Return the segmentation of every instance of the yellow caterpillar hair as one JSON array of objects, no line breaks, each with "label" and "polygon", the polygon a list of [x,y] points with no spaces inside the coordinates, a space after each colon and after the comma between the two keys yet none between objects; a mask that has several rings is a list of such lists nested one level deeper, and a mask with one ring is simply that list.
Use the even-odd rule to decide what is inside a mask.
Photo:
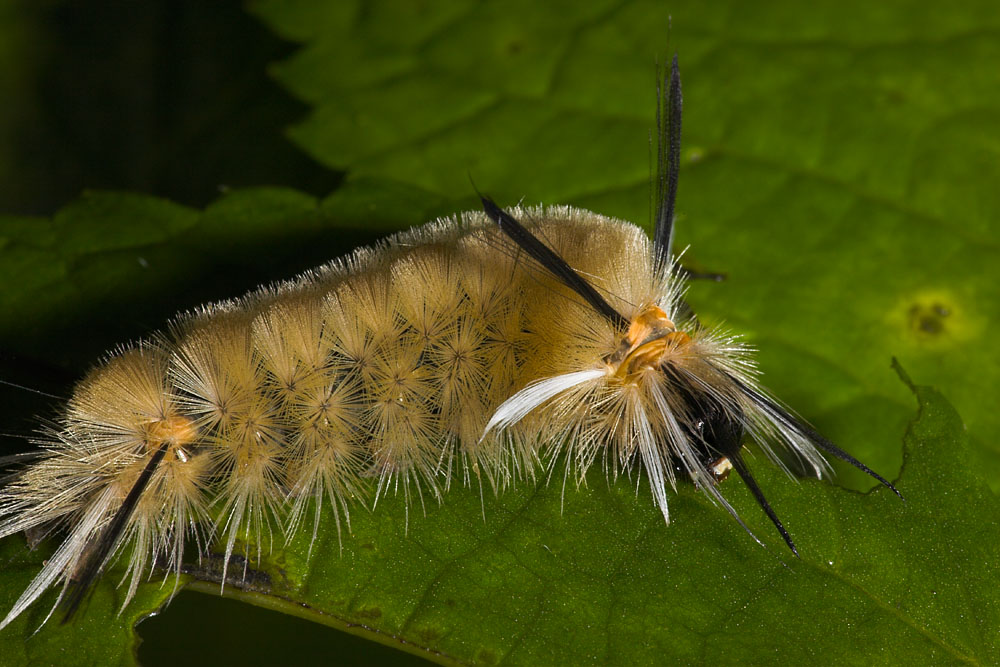
[{"label": "yellow caterpillar hair", "polygon": [[685,273],[672,260],[671,243],[679,157],[681,96],[676,57],[662,96],[654,240],[631,224],[568,207],[502,209],[484,196],[484,209],[408,231],[278,286],[180,316],[165,333],[113,352],[78,384],[60,422],[45,435],[44,452],[0,489],[0,537],[27,530],[64,531],[62,544],[2,621],[3,628],[56,583],[68,618],[105,566],[120,553],[126,557],[127,602],[155,564],[177,573],[189,552],[223,551],[227,562],[239,545],[249,559],[267,552],[273,540],[310,526],[315,536],[321,512],[333,512],[339,529],[349,527],[351,509],[389,492],[439,499],[457,470],[468,483],[486,483],[497,490],[559,463],[577,480],[599,459],[612,475],[637,468],[645,472],[654,501],[668,522],[667,487],[686,477],[742,523],[717,483],[735,468],[792,551],[795,544],[756,484],[741,456],[743,441],[752,440],[781,466],[776,449],[789,453],[820,477],[828,468],[821,451],[850,462],[894,491],[891,484],[807,426],[759,386],[752,354],[736,335],[702,326],[683,302]]}]

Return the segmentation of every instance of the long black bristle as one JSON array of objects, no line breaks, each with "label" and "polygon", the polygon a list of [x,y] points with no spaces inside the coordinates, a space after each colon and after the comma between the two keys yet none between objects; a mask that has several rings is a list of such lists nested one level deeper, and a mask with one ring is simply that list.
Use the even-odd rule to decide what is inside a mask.
[{"label": "long black bristle", "polygon": [[846,462],[872,477],[890,490],[901,499],[906,500],[894,485],[860,461],[820,434],[808,425],[797,420],[785,410],[772,402],[772,408],[780,413],[784,419],[790,420],[801,434],[808,438],[820,449]]},{"label": "long black bristle", "polygon": [[793,415],[771,398],[739,381],[730,375],[731,379],[748,395],[756,402],[776,414],[788,427],[793,429],[820,449],[846,462],[870,476],[897,495],[901,499],[906,500],[893,484],[848,453],[820,434],[816,430]]},{"label": "long black bristle", "polygon": [[614,309],[601,295],[564,260],[488,197],[480,195],[485,213],[499,226],[502,231],[530,256],[564,284],[578,294],[594,309],[609,320],[619,329],[626,329],[629,324],[628,320]]},{"label": "long black bristle", "polygon": [[668,266],[672,258],[673,222],[679,176],[681,139],[682,94],[677,54],[672,61],[669,77],[665,79],[662,87],[657,87],[659,98],[657,108],[657,155],[655,191],[656,207],[654,233],[654,250],[662,266]]},{"label": "long black bristle", "polygon": [[153,473],[166,453],[167,444],[163,443],[155,452],[142,471],[112,520],[88,550],[88,554],[72,580],[69,593],[62,605],[65,611],[62,624],[70,621],[99,575],[109,554],[116,544],[129,519],[133,513],[141,496],[148,484]]},{"label": "long black bristle", "polygon": [[730,454],[728,458],[739,475],[751,492],[758,504],[764,511],[775,526],[782,537],[795,556],[799,556],[797,549],[792,539],[768,501],[740,455],[734,455]]}]

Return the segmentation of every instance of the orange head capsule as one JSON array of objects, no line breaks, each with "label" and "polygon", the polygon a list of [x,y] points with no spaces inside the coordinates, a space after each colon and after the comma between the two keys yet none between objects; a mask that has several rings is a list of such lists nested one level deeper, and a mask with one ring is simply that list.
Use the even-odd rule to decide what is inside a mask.
[{"label": "orange head capsule", "polygon": [[691,338],[687,333],[676,330],[675,324],[657,304],[650,304],[641,310],[637,316],[631,320],[628,330],[617,351],[607,359],[612,371],[613,377],[624,382],[636,382],[636,374],[659,368],[674,352],[691,342]]}]

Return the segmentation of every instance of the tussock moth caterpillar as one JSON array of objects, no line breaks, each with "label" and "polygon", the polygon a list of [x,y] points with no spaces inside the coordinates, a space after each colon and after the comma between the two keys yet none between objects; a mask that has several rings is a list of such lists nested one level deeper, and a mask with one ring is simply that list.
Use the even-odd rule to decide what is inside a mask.
[{"label": "tussock moth caterpillar", "polygon": [[775,443],[819,477],[828,469],[822,451],[852,464],[895,492],[893,485],[806,425],[759,386],[751,350],[735,335],[702,326],[683,302],[685,274],[672,258],[673,213],[678,181],[681,110],[680,78],[675,57],[659,106],[655,230],[652,241],[631,224],[568,207],[502,209],[484,196],[482,211],[429,223],[282,284],[181,315],[164,334],[115,351],[78,384],[61,421],[45,435],[44,451],[0,488],[0,537],[24,530],[65,531],[66,538],[1,623],[2,629],[56,582],[69,619],[90,585],[117,554],[126,556],[127,603],[154,563],[178,573],[188,551],[223,550],[227,564],[239,545],[247,559],[267,551],[273,538],[318,526],[320,512],[333,512],[338,528],[347,527],[352,507],[392,492],[441,500],[454,474],[497,490],[561,464],[569,478],[579,479],[599,459],[612,475],[638,467],[646,474],[654,502],[669,522],[667,488],[687,477],[746,528],[717,485],[734,468],[791,550],[797,553],[793,540],[759,489],[741,455],[744,439],[753,440],[780,466]]}]

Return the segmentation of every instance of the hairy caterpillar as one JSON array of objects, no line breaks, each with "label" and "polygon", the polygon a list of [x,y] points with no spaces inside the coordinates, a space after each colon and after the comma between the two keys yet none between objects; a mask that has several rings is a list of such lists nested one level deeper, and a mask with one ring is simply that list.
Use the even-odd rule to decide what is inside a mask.
[{"label": "hairy caterpillar", "polygon": [[684,275],[672,260],[671,246],[679,161],[681,94],[676,58],[659,109],[656,230],[652,241],[630,224],[566,207],[503,210],[483,197],[484,212],[431,223],[276,287],[263,289],[237,301],[208,305],[175,321],[168,332],[113,353],[78,385],[60,424],[47,434],[44,452],[0,489],[0,537],[24,530],[65,531],[68,536],[1,623],[5,627],[56,582],[69,618],[106,564],[118,554],[127,555],[125,605],[154,562],[179,572],[187,548],[222,550],[227,562],[239,546],[249,558],[269,548],[271,536],[316,527],[324,510],[346,526],[352,506],[396,490],[413,497],[441,498],[456,470],[470,483],[483,481],[497,490],[562,461],[566,475],[578,479],[599,459],[614,474],[637,466],[645,471],[655,503],[668,521],[666,487],[687,476],[742,523],[719,490],[718,481],[735,468],[792,551],[795,545],[740,456],[747,436],[781,464],[769,445],[777,443],[820,477],[827,466],[820,451],[842,458],[895,491],[892,485],[797,419],[759,386],[750,350],[731,334],[702,326],[683,303]]}]

